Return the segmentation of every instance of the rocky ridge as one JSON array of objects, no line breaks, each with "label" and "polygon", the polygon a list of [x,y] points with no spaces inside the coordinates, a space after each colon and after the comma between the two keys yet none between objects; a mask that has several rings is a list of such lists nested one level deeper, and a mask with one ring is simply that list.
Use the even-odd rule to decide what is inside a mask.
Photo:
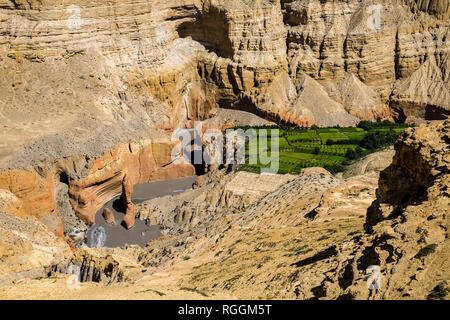
[{"label": "rocky ridge", "polygon": [[[448,299],[449,287],[448,245],[449,169],[449,121],[440,121],[428,125],[408,129],[395,145],[395,154],[392,161],[392,150],[383,151],[367,158],[355,166],[345,179],[334,177],[322,169],[308,169],[297,177],[287,177],[283,183],[276,177],[239,173],[226,174],[219,170],[206,175],[199,188],[164,200],[156,199],[137,206],[142,217],[164,223],[168,233],[159,240],[150,242],[145,248],[99,249],[79,250],[68,263],[83,267],[84,280],[98,282],[97,290],[88,282],[82,282],[76,297],[105,297],[122,292],[124,297],[154,297],[150,292],[164,298],[184,296],[183,290],[195,292],[194,297],[211,298],[229,297],[253,299],[267,298],[314,299]],[[72,297],[73,293],[60,289],[66,278],[61,274],[52,284],[42,280],[27,281],[0,290],[0,297],[15,297],[18,292],[33,292],[35,285],[52,292],[53,297]],[[381,282],[378,290],[368,290],[368,280],[371,275],[366,271],[370,267],[380,275]],[[248,188],[254,179],[264,179],[263,189]],[[373,173],[381,170],[378,187]],[[205,207],[205,197],[211,197],[209,209]],[[171,208],[162,208],[166,203],[174,203]],[[68,261],[57,267],[63,270]]]},{"label": "rocky ridge", "polygon": [[[13,194],[18,200],[4,210],[18,215],[55,216],[59,214],[56,199],[61,181],[69,187],[70,201],[78,215],[89,221],[95,209],[118,193],[124,173],[133,176],[133,183],[183,176],[192,173],[192,168],[176,168],[169,174],[171,142],[170,135],[178,127],[192,127],[192,120],[219,120],[213,126],[222,127],[221,109],[251,112],[272,122],[302,125],[353,125],[360,119],[395,119],[401,121],[447,118],[449,97],[448,20],[448,0],[420,1],[268,1],[175,0],[165,1],[93,1],[76,0],[71,7],[54,0],[32,1],[1,0],[0,5],[0,59],[3,72],[0,77],[0,125],[4,134],[0,147],[0,189]],[[380,5],[381,26],[374,29],[369,23],[371,5]],[[143,159],[137,166],[136,158]],[[148,142],[153,150],[150,156]]]}]

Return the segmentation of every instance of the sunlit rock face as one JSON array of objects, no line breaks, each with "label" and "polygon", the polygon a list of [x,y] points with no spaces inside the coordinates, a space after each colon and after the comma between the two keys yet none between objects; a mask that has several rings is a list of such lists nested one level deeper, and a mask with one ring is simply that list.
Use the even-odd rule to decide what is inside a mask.
[{"label": "sunlit rock face", "polygon": [[170,136],[174,129],[192,126],[193,120],[212,120],[223,108],[251,112],[273,122],[306,126],[354,125],[361,119],[374,120],[378,118],[413,122],[447,118],[449,108],[449,1],[324,1],[312,0],[274,1],[214,0],[98,1],[76,0],[69,4],[54,0],[0,0],[0,125],[2,140],[0,144],[0,188],[9,200],[5,210],[14,214],[58,217],[57,196],[62,177],[69,190],[70,201],[76,212],[86,221],[91,221],[94,212],[106,201],[120,193],[123,174],[130,174],[133,183],[185,176],[193,172],[191,167],[175,167],[170,161]]}]

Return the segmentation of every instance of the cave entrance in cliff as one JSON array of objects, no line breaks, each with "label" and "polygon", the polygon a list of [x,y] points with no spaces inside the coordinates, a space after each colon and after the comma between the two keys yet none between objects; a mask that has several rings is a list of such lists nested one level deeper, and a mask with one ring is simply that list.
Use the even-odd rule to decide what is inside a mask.
[{"label": "cave entrance in cliff", "polygon": [[439,106],[430,105],[426,105],[425,110],[425,120],[431,120],[429,121],[438,120],[445,120],[450,118],[450,111],[443,108]]},{"label": "cave entrance in cliff", "polygon": [[69,185],[69,179],[68,175],[64,172],[61,172],[59,175],[59,182],[67,185],[68,187]]},{"label": "cave entrance in cliff", "polygon": [[282,126],[296,126],[296,124],[292,123],[280,118],[279,114],[275,113],[271,113],[258,108],[251,98],[244,95],[245,96],[233,97],[227,97],[222,99],[218,101],[219,108],[223,109],[241,111],[247,112],[257,116],[268,121],[270,121]]},{"label": "cave entrance in cliff", "polygon": [[181,137],[182,145],[184,146],[182,152],[185,160],[186,158],[190,164],[192,164],[195,170],[195,175],[198,176],[204,175],[205,173],[206,164],[203,157],[203,150],[201,138],[196,132],[195,129],[188,129],[190,136],[187,142],[182,141],[185,137]]},{"label": "cave entrance in cliff", "polygon": [[72,205],[70,198],[70,177],[66,172],[62,171],[55,175],[55,183],[56,205],[58,215],[61,220],[65,236],[71,239],[74,245],[78,247],[85,242],[85,232],[88,226],[79,217],[76,213]]},{"label": "cave entrance in cliff", "polygon": [[230,30],[230,26],[228,18],[224,12],[212,6],[207,12],[196,13],[194,21],[185,22],[180,25],[177,30],[180,37],[185,38],[190,37],[194,40],[200,43],[209,50],[216,53],[218,56],[226,58],[233,58],[234,52],[232,43],[229,37]]}]

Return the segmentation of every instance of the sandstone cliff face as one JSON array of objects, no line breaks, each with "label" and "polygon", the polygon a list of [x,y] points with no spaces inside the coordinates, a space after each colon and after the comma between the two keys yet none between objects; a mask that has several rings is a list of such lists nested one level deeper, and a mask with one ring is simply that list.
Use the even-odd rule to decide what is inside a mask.
[{"label": "sandstone cliff face", "polygon": [[[72,205],[81,218],[90,223],[95,222],[95,213],[108,201],[118,196],[123,194],[124,177],[126,176],[126,183],[130,185],[132,191],[132,185],[152,181],[171,179],[195,175],[194,167],[190,165],[177,165],[172,163],[171,157],[172,144],[160,144],[149,141],[140,143],[122,144],[107,154],[97,160],[88,172],[85,178],[78,179],[74,179],[69,182],[69,190],[70,200]],[[128,194],[127,204],[131,203],[131,194]]]},{"label": "sandstone cliff face", "polygon": [[[8,203],[9,213],[56,216],[56,183],[62,172],[69,178],[71,202],[86,221],[92,221],[92,212],[106,199],[117,194],[120,180],[125,172],[133,176],[133,183],[188,174],[191,170],[183,167],[172,174],[168,168],[159,168],[159,164],[169,164],[166,160],[154,163],[147,147],[139,147],[141,151],[119,152],[109,164],[98,165],[131,141],[145,146],[148,138],[165,137],[178,127],[191,127],[192,121],[215,118],[221,108],[249,111],[274,122],[302,125],[352,125],[360,119],[393,118],[399,120],[440,119],[448,116],[449,85],[449,6],[447,0],[425,1],[303,1],[244,0],[95,1],[77,0],[70,6],[55,0],[29,1],[0,0],[0,60],[2,71],[0,77],[0,125],[3,133],[0,148],[1,187],[22,202]],[[373,14],[368,7],[380,4],[381,25],[373,27]],[[161,157],[168,157],[170,147],[160,148]],[[146,157],[149,162],[136,164],[139,157]]]},{"label": "sandstone cliff face", "polygon": [[430,59],[417,70],[409,77],[398,82],[396,85],[391,98],[391,106],[394,116],[398,121],[419,123],[425,119],[438,119],[442,120],[447,118],[450,113],[450,94],[445,85],[441,71],[434,61],[434,59]]},{"label": "sandstone cliff face", "polygon": [[[396,80],[409,77],[426,61],[435,57],[445,82],[449,73],[445,67],[448,55],[448,1],[386,1],[376,2],[282,1],[195,1],[135,2],[127,1],[103,3],[78,1],[74,10],[54,1],[24,2],[5,1],[0,5],[6,32],[2,38],[5,63],[13,59],[19,63],[38,62],[46,70],[58,70],[62,67],[57,61],[68,61],[64,75],[75,73],[80,77],[86,73],[95,75],[97,87],[73,88],[78,99],[94,94],[93,101],[77,101],[78,105],[85,106],[97,100],[108,109],[119,104],[125,113],[130,108],[147,118],[144,123],[161,128],[172,128],[185,124],[186,120],[205,119],[214,116],[217,106],[250,110],[280,122],[312,124],[322,119],[312,119],[308,113],[298,113],[296,105],[289,107],[282,98],[287,89],[280,91],[277,82],[288,88],[302,79],[304,73],[317,80],[328,82],[342,79],[346,73],[354,75],[366,85],[381,87],[379,96],[371,96],[365,106],[367,112],[353,111],[360,95],[348,100],[336,98],[337,102],[350,113],[359,117],[370,118],[380,116],[388,118],[389,112],[386,102],[389,98],[389,86]],[[81,70],[77,73],[81,58],[70,59],[71,56],[84,55],[92,51],[95,57],[91,56],[86,61],[96,60],[101,69],[107,66],[114,79],[106,74],[97,80],[100,70]],[[367,10],[373,5],[380,5],[380,28],[373,28],[368,22],[372,17]],[[23,89],[29,92],[30,75],[18,75],[15,91]],[[48,99],[56,102],[63,99],[70,104],[70,91],[60,95],[61,89]],[[294,100],[300,92],[290,92],[287,99]],[[8,96],[12,95],[11,86],[6,83],[1,87],[10,88]],[[97,113],[92,118],[105,122]],[[29,100],[37,99],[31,91]],[[436,94],[444,94],[441,87]],[[127,120],[132,115],[122,115]],[[16,101],[21,105],[27,101]]]},{"label": "sandstone cliff face", "polygon": [[[395,154],[392,164],[381,172],[376,199],[368,209],[365,226],[366,234],[356,237],[351,241],[335,247],[333,253],[328,261],[323,261],[323,267],[327,268],[333,265],[338,265],[337,272],[329,274],[318,287],[314,288],[319,297],[350,299],[443,299],[448,294],[449,266],[449,218],[450,198],[448,192],[450,181],[450,142],[449,137],[450,121],[443,121],[407,130],[403,136],[395,145]],[[372,265],[378,266],[382,280],[380,290],[368,290],[367,283],[368,276],[366,270]]]},{"label": "sandstone cliff face", "polygon": [[[411,206],[425,206],[433,221],[443,213],[445,219],[445,212],[449,204],[448,195],[445,191],[450,182],[449,178],[450,148],[449,121],[445,121],[407,130],[403,137],[395,145],[396,154],[391,165],[380,174],[379,188],[377,192],[377,200],[368,211],[366,229],[370,229],[375,225],[384,220],[393,220],[405,214],[405,210],[417,212],[422,211],[421,217],[416,217],[424,219],[424,210],[417,211],[417,208],[407,208]],[[436,211],[428,211],[441,202],[441,208]],[[411,212],[408,217],[414,217]]]},{"label": "sandstone cliff face", "polygon": [[[283,1],[286,12],[285,21],[288,26],[288,32],[290,67],[291,73],[306,71],[310,75],[320,79],[340,78],[344,72],[354,73],[366,84],[382,85],[393,82],[399,77],[406,77],[416,70],[421,63],[425,60],[427,55],[446,56],[448,52],[448,44],[445,39],[448,32],[448,21],[444,19],[435,19],[426,14],[413,14],[408,6],[401,1],[367,1],[363,2],[355,1],[297,1]],[[374,11],[370,10],[371,6],[379,7],[380,26],[370,24],[370,18]],[[440,13],[448,16],[448,1],[434,1],[442,5]],[[419,5],[428,13],[433,12],[426,10],[424,2]]]},{"label": "sandstone cliff face", "polygon": [[[345,73],[353,74],[366,85],[373,86],[379,93],[375,103],[366,98],[360,104],[357,98],[347,101],[338,96],[338,100],[354,115],[363,115],[367,112],[381,115],[388,118],[389,109],[387,106],[391,90],[388,86],[397,80],[412,81],[407,79],[422,66],[423,62],[435,60],[446,75],[435,81],[442,83],[447,78],[448,69],[443,70],[449,55],[448,28],[449,1],[418,1],[417,4],[413,1],[296,1],[283,1],[285,11],[285,21],[288,31],[288,51],[289,69],[291,76],[295,78],[304,72],[316,79],[327,82],[331,79],[345,79]],[[433,104],[423,99],[414,108],[421,118],[438,119],[440,115],[447,116],[448,97],[436,104],[445,109],[428,116],[423,114],[426,107]],[[378,29],[368,22],[376,11],[379,12],[380,22]],[[440,85],[430,96],[447,96],[449,91]],[[412,102],[417,99],[415,93],[409,92],[403,98]],[[370,109],[362,113],[358,110],[363,105],[371,105]],[[439,77],[439,70],[429,72],[428,77]],[[352,101],[356,102],[360,107],[352,106]]]},{"label": "sandstone cliff face", "polygon": [[95,213],[108,201],[122,194],[122,186],[125,174],[128,175],[131,184],[135,184],[194,175],[195,171],[192,165],[180,165],[172,164],[171,155],[173,144],[168,142],[146,140],[139,143],[120,144],[114,149],[97,159],[79,158],[60,159],[48,168],[39,170],[16,170],[0,172],[0,188],[2,196],[3,211],[23,217],[28,216],[35,216],[51,230],[63,237],[63,224],[66,217],[59,213],[60,206],[57,202],[57,189],[60,183],[67,184],[70,203],[80,219],[92,224],[95,220]]},{"label": "sandstone cliff face", "polygon": [[[218,170],[205,177],[200,187],[175,196],[152,200],[137,206],[142,218],[165,225],[167,234],[143,248],[129,247],[118,249],[98,248],[78,251],[69,262],[80,267],[83,281],[100,282],[93,285],[84,282],[74,298],[88,299],[120,296],[130,298],[141,298],[149,290],[155,290],[165,298],[183,297],[183,288],[196,288],[205,298],[282,299],[448,299],[449,295],[449,195],[449,121],[441,121],[429,125],[409,129],[396,144],[394,159],[392,149],[365,158],[353,167],[348,180],[335,177],[322,169],[311,168],[292,179],[286,176],[284,181],[275,176],[264,176],[242,173],[226,175]],[[55,274],[55,279],[23,282],[0,291],[0,298],[32,296],[59,298],[74,297],[74,293],[68,292],[64,276]],[[378,275],[381,279],[379,290],[371,290],[368,286],[369,277]],[[127,281],[127,286],[106,286],[117,281]],[[377,192],[377,173],[382,170]],[[64,264],[57,268],[64,272]],[[387,162],[392,162],[386,169]]]},{"label": "sandstone cliff face", "polygon": [[48,231],[44,225],[35,219],[24,220],[5,213],[0,213],[0,286],[8,285],[13,281],[19,280],[24,277],[45,276],[52,266],[66,262],[71,258],[72,252],[69,247],[64,241]]}]

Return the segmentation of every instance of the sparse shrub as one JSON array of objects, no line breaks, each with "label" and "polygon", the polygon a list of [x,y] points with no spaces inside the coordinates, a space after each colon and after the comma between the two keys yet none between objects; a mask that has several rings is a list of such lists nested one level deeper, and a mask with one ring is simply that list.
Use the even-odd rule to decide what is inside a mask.
[{"label": "sparse shrub", "polygon": [[181,290],[192,292],[199,294],[205,297],[207,297],[209,296],[205,293],[201,291],[196,288],[194,288],[182,287]]},{"label": "sparse shrub", "polygon": [[231,289],[235,281],[242,277],[242,275],[240,274],[237,275],[225,281],[224,289],[229,290]]},{"label": "sparse shrub", "polygon": [[321,241],[324,240],[329,239],[329,236],[325,235],[321,236],[320,239],[319,237],[317,241]]},{"label": "sparse shrub", "polygon": [[447,287],[447,283],[445,281],[440,283],[431,291],[431,292],[427,297],[428,300],[444,300],[445,297],[450,293],[450,289]]},{"label": "sparse shrub", "polygon": [[351,160],[353,160],[357,158],[357,154],[356,154],[355,150],[351,149],[347,149],[347,151],[345,155],[345,157]]},{"label": "sparse shrub", "polygon": [[313,154],[317,155],[320,154],[320,148],[316,146],[314,149]]},{"label": "sparse shrub", "polygon": [[430,244],[420,250],[415,256],[415,258],[421,258],[426,256],[435,252],[437,247],[437,244]]},{"label": "sparse shrub", "polygon": [[299,273],[299,270],[296,270],[288,276],[288,280],[291,282],[295,281],[296,280]]}]

